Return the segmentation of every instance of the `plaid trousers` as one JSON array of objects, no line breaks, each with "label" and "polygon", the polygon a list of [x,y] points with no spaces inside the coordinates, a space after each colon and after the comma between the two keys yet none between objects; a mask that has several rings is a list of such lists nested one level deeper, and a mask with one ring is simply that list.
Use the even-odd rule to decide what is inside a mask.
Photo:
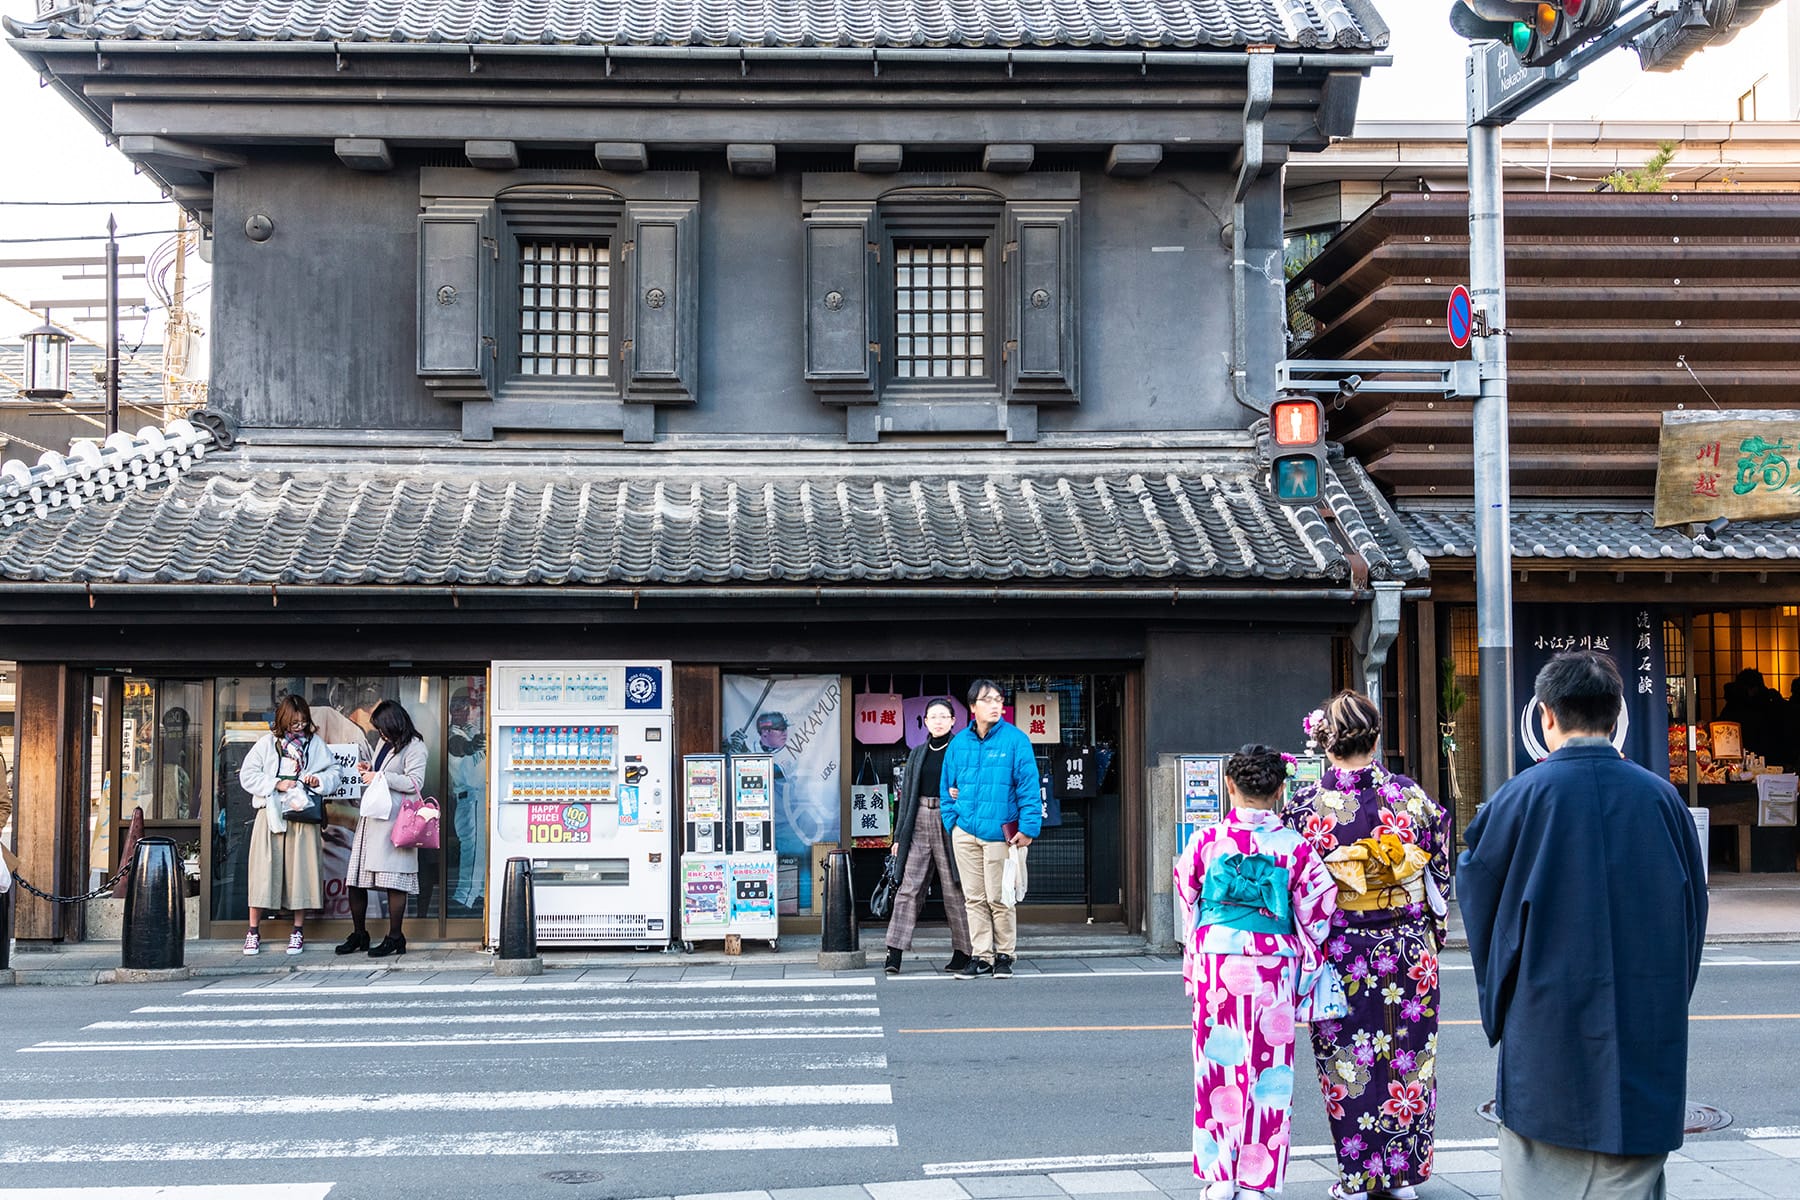
[{"label": "plaid trousers", "polygon": [[953,948],[969,954],[971,947],[965,897],[953,873],[948,846],[937,798],[921,796],[915,816],[912,838],[886,934],[886,946],[896,949],[910,950],[929,874],[935,868],[942,893]]}]

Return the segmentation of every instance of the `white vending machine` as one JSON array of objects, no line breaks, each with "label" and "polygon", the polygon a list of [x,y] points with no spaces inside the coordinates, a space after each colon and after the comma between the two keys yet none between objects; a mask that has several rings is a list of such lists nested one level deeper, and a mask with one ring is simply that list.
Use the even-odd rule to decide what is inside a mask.
[{"label": "white vending machine", "polygon": [[669,827],[673,793],[670,665],[666,662],[641,663],[534,661],[494,663],[492,684],[491,825],[488,939],[498,944],[505,865],[510,857],[530,859],[539,945],[666,947],[671,939],[672,843]]}]

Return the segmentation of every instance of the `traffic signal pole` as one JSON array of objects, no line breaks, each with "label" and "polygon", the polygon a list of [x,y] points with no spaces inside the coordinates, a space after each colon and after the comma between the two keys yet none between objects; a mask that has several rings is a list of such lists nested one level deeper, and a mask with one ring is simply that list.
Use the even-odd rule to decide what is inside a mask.
[{"label": "traffic signal pole", "polygon": [[1475,90],[1471,85],[1468,154],[1470,252],[1470,295],[1476,317],[1473,339],[1480,391],[1474,403],[1473,431],[1479,715],[1484,800],[1512,776],[1514,760],[1513,642],[1503,197],[1500,125],[1477,123]]}]

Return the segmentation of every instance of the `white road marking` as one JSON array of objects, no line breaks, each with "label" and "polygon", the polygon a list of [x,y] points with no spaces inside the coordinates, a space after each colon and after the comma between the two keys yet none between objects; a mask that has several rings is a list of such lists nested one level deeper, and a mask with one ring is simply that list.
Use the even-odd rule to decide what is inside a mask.
[{"label": "white road marking", "polygon": [[823,1105],[891,1105],[893,1100],[889,1085],[842,1085],[832,1086],[700,1087],[684,1088],[576,1090],[533,1092],[479,1092],[232,1096],[205,1097],[53,1099],[0,1101],[0,1120],[224,1116],[311,1115],[333,1111],[377,1112],[538,1111],[567,1108],[590,1109],[776,1107]]},{"label": "white road marking", "polygon": [[311,1038],[259,1039],[184,1039],[78,1042],[48,1041],[17,1049],[17,1053],[63,1053],[282,1050],[308,1051],[375,1048],[390,1049],[496,1046],[533,1046],[701,1041],[745,1041],[883,1038],[880,1026],[800,1027],[672,1030],[602,1031],[589,1034],[544,1036],[525,1031],[512,1035],[476,1035],[424,1038],[315,1039]]},{"label": "white road marking", "polygon": [[[1180,967],[1164,970],[1103,970],[1076,972],[1026,972],[1012,976],[1013,981],[1086,980],[1102,978],[1156,978],[1173,976],[1178,977],[1182,974]],[[890,977],[883,982],[890,983],[957,982],[953,976],[939,972],[934,975],[919,974]]]},{"label": "white road marking", "polygon": [[[375,1010],[386,1012],[409,1011],[437,1012],[448,1009],[489,1010],[526,1005],[538,1008],[592,1006],[726,1005],[764,1003],[840,1003],[877,1000],[877,992],[870,991],[779,994],[761,997],[686,995],[664,997],[644,996],[577,996],[509,997],[492,999],[333,1000],[308,1003],[302,999],[265,1003],[147,1005],[132,1010],[134,1014],[301,1012]],[[755,1012],[764,1010],[748,1007],[744,1011]]]},{"label": "white road marking", "polygon": [[1784,1139],[1800,1138],[1800,1126],[1779,1126],[1775,1127],[1751,1127],[1741,1130],[1743,1137],[1752,1140]]},{"label": "white road marking", "polygon": [[602,1012],[584,1011],[536,1013],[523,1012],[465,1014],[318,1016],[211,1018],[188,1020],[114,1020],[94,1022],[83,1027],[83,1031],[111,1031],[137,1029],[194,1029],[263,1028],[347,1026],[357,1028],[392,1026],[426,1028],[463,1024],[493,1025],[511,1023],[578,1023],[641,1020],[742,1018],[879,1017],[879,1007],[823,1007],[727,1010],[684,1010]]},{"label": "white road marking", "polygon": [[[1193,1152],[1185,1150],[1174,1152],[1152,1152],[1034,1158],[927,1164],[922,1166],[922,1173],[928,1177],[1007,1173],[1027,1173],[1191,1163]],[[1498,1139],[1467,1139],[1463,1140],[1439,1140],[1434,1145],[1434,1149],[1490,1149],[1498,1147]],[[1327,1157],[1335,1154],[1332,1145],[1292,1147],[1289,1157],[1298,1158]]]},{"label": "white road marking", "polygon": [[55,1188],[37,1187],[26,1189],[0,1188],[0,1200],[140,1200],[325,1200],[335,1183],[144,1186]]},{"label": "white road marking", "polygon": [[891,1125],[712,1128],[685,1132],[572,1130],[544,1132],[498,1131],[347,1139],[268,1139],[123,1143],[114,1145],[14,1145],[0,1148],[0,1164],[74,1164],[116,1162],[255,1161],[275,1159],[372,1159],[545,1156],[565,1159],[588,1155],[842,1149],[898,1146],[897,1130]]},{"label": "white road marking", "polygon": [[873,977],[849,977],[824,984],[818,979],[746,980],[713,979],[656,981],[504,979],[497,978],[469,983],[439,984],[421,983],[415,984],[299,985],[282,982],[252,986],[216,984],[189,990],[183,995],[206,997],[230,995],[254,996],[266,999],[273,996],[360,995],[483,994],[555,991],[687,991],[815,989],[825,986],[868,988],[877,983]]}]

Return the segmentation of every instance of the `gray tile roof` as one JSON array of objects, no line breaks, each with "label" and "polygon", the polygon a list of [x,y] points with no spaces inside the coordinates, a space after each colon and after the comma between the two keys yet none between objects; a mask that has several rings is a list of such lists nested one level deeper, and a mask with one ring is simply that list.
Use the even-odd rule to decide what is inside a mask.
[{"label": "gray tile roof", "polygon": [[[1259,580],[1344,584],[1351,574],[1345,553],[1318,512],[1275,505],[1247,452],[1220,453],[1173,468],[986,470],[966,463],[902,471],[897,468],[618,470],[536,467],[264,463],[215,452],[166,487],[53,511],[0,531],[0,579],[179,584],[537,585],[970,582],[1045,580]],[[1361,469],[1349,463],[1332,475],[1328,496],[1347,536],[1377,579],[1418,579],[1426,567]]]},{"label": "gray tile roof", "polygon": [[658,46],[981,47],[1101,47],[1196,48],[1272,44],[1285,49],[1382,49],[1389,33],[1370,0],[762,0],[703,0],[675,5],[658,0],[309,0],[122,0],[99,5],[91,21],[6,22],[21,37],[181,41],[354,41],[410,43]]},{"label": "gray tile roof", "polygon": [[[1745,560],[1800,559],[1800,521],[1733,522],[1713,544],[1698,545],[1683,526],[1656,529],[1648,509],[1571,509],[1565,506],[1515,504],[1512,513],[1512,552],[1515,559],[1606,560]],[[1406,532],[1429,560],[1474,558],[1474,519],[1471,511],[1405,505],[1398,517]]]}]

